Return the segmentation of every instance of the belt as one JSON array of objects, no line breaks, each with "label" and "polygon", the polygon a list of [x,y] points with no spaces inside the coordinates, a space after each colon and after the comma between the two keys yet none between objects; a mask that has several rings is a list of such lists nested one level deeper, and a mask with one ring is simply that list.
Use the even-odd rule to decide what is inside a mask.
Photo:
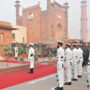
[{"label": "belt", "polygon": [[66,59],[70,61],[73,59]]},{"label": "belt", "polygon": [[57,60],[60,61],[65,61],[63,60]]},{"label": "belt", "polygon": [[60,57],[63,58],[63,57],[64,56]]},{"label": "belt", "polygon": [[90,64],[90,62],[87,63]]},{"label": "belt", "polygon": [[71,61],[73,59],[67,59]]}]

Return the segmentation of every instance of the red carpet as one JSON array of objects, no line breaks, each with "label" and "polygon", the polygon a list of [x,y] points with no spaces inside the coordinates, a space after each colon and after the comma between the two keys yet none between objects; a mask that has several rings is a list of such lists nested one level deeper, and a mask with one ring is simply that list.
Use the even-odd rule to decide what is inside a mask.
[{"label": "red carpet", "polygon": [[40,65],[39,68],[38,68],[34,70],[34,74],[29,74],[28,72],[30,71],[28,70],[20,72],[17,72],[9,74],[4,75],[0,75],[0,89],[6,88],[11,86],[15,85],[28,81],[40,78],[51,74],[56,73],[57,70],[55,66],[45,65]]}]

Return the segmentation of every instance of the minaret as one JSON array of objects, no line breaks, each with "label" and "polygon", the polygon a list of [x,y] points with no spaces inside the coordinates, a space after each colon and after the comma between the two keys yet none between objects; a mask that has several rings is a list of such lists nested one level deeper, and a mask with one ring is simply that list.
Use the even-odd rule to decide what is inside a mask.
[{"label": "minaret", "polygon": [[51,0],[47,0],[47,7],[48,9],[51,5]]},{"label": "minaret", "polygon": [[15,1],[16,5],[15,3],[16,11],[16,25],[20,25],[20,20],[19,22],[20,18],[19,12],[20,6],[20,1],[18,0]]},{"label": "minaret", "polygon": [[88,39],[88,32],[87,19],[88,21],[87,16],[87,0],[82,0],[81,3],[81,39],[85,41],[89,40]]},{"label": "minaret", "polygon": [[38,0],[38,3],[40,7],[40,0]]},{"label": "minaret", "polygon": [[64,7],[65,19],[66,24],[65,27],[65,37],[67,40],[68,36],[68,8],[69,10],[68,2],[66,2],[64,3]]}]

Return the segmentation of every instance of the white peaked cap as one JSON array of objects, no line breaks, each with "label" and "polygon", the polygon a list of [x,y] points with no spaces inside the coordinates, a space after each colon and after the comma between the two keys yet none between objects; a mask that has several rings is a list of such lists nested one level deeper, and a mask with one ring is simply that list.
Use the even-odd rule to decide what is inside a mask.
[{"label": "white peaked cap", "polygon": [[73,47],[75,44],[75,46],[79,45],[77,43],[73,43]]},{"label": "white peaked cap", "polygon": [[81,46],[81,44],[79,43],[76,45]]},{"label": "white peaked cap", "polygon": [[65,42],[61,41],[56,42],[62,44]]},{"label": "white peaked cap", "polygon": [[70,45],[71,47],[71,43],[67,42],[66,45]]},{"label": "white peaked cap", "polygon": [[32,43],[28,43],[33,46],[35,44]]}]

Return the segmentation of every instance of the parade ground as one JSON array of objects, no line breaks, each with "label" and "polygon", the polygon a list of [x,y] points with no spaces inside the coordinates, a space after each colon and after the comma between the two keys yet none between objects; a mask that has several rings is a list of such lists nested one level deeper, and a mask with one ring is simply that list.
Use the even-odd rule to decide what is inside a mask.
[{"label": "parade ground", "polygon": [[[40,78],[29,81],[23,83],[8,87],[9,88],[0,89],[1,90],[54,90],[54,86],[55,88],[58,84],[56,76],[56,73],[54,73],[49,75],[48,75]],[[72,81],[72,85],[68,86],[65,85],[64,88],[64,90],[81,90],[79,89],[84,90],[90,90],[90,88],[87,88],[87,84],[86,79],[87,81],[87,76],[86,67],[84,67],[83,76],[83,77],[78,79],[78,81]]]},{"label": "parade ground", "polygon": [[0,90],[90,90],[90,24],[90,11],[89,13],[90,5],[90,0],[1,0],[0,5]]}]

